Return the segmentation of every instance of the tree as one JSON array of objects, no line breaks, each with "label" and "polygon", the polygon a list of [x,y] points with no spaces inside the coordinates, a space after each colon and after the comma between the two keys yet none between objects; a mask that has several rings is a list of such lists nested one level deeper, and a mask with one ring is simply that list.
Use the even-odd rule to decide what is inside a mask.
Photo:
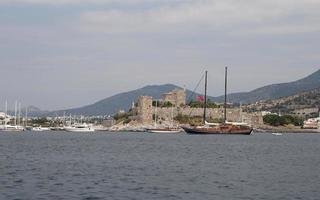
[{"label": "tree", "polygon": [[280,124],[280,116],[279,116],[275,114],[268,114],[264,116],[263,119],[264,123],[274,126],[279,126]]},{"label": "tree", "polygon": [[285,125],[292,124],[296,126],[302,126],[303,124],[303,119],[301,117],[292,115],[287,115],[281,116],[274,114],[267,114],[269,115],[265,115],[263,118],[264,123],[274,126]]},{"label": "tree", "polygon": [[160,107],[161,102],[158,100],[153,100],[152,102],[152,106],[154,107],[158,106],[156,107]]},{"label": "tree", "polygon": [[165,101],[164,103],[163,101],[162,107],[173,107],[174,105],[170,102],[169,101]]}]

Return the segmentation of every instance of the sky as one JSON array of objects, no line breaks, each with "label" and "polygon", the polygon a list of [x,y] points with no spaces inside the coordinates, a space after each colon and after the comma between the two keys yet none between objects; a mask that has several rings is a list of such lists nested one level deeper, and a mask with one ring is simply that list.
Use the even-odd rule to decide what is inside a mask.
[{"label": "sky", "polygon": [[205,71],[208,70],[208,95],[217,96],[223,93],[223,76],[225,66],[229,66],[229,92],[249,91],[268,84],[292,81],[306,76],[319,69],[320,53],[320,0],[162,0],[0,0],[0,86],[0,110],[6,99],[12,108],[16,99],[24,105],[33,105],[45,110],[53,110],[77,107],[89,104],[118,93],[135,89],[148,85],[170,83],[193,89]]}]

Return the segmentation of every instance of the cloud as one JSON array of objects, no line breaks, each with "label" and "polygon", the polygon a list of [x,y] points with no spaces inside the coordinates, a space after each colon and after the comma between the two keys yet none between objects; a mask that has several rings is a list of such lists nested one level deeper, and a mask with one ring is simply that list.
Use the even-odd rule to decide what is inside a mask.
[{"label": "cloud", "polygon": [[[16,77],[16,85],[3,92],[3,96],[20,94],[32,104],[50,109],[86,104],[118,92],[136,88],[148,84],[172,82],[192,88],[203,70],[208,69],[211,77],[209,82],[211,95],[218,95],[223,92],[223,66],[230,65],[230,91],[249,90],[266,84],[293,80],[318,69],[319,55],[320,1],[316,0],[178,0],[0,0],[1,15],[0,40],[1,45],[0,56],[2,63],[0,68],[6,75],[0,81],[4,85],[11,81],[12,77]],[[28,90],[19,86],[28,82]],[[57,96],[61,97],[56,101],[51,101]],[[40,91],[47,91],[46,96]]]},{"label": "cloud", "polygon": [[320,17],[318,10],[320,9],[320,1],[312,0],[298,1],[300,0],[284,0],[280,1],[274,0],[265,1],[224,0],[226,1],[210,0],[193,0],[186,3],[181,3],[173,5],[163,5],[159,7],[153,7],[148,9],[134,10],[115,9],[84,12],[81,17],[81,22],[82,30],[95,32],[116,33],[139,32],[157,32],[184,31],[199,32],[208,30],[217,31],[225,31],[234,32],[240,34],[254,33],[259,34],[282,34],[301,33],[319,31],[320,27],[318,20]]},{"label": "cloud", "polygon": [[[320,30],[319,20],[320,16],[320,1],[318,0],[245,0],[138,0],[38,0],[0,0],[0,4],[21,4],[44,5],[55,5],[53,6],[66,5],[70,6],[77,5],[106,5],[99,8],[97,6],[85,8],[80,17],[80,26],[82,31],[109,33],[153,32],[190,32],[221,31],[234,35],[271,34],[298,34],[302,33],[315,32]],[[111,5],[123,5],[115,7]]]},{"label": "cloud", "polygon": [[0,4],[13,4],[17,3],[30,4],[50,5],[72,5],[83,4],[87,5],[104,4],[116,3],[119,4],[125,4],[130,5],[140,3],[150,3],[159,2],[163,3],[181,1],[183,0],[0,0]]},{"label": "cloud", "polygon": [[[70,4],[81,4],[85,3],[88,4],[88,1],[82,0],[0,0],[0,4],[12,4],[17,3],[34,4],[46,4],[53,5]],[[107,3],[114,2],[114,0],[91,0],[90,3],[90,4],[103,3]]]}]

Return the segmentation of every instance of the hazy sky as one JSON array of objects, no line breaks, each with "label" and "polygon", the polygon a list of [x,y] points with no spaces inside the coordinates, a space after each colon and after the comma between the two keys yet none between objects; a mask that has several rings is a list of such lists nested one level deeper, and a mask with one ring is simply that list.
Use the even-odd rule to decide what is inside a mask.
[{"label": "hazy sky", "polygon": [[25,105],[33,105],[50,110],[74,107],[89,104],[114,94],[138,88],[150,84],[172,83],[193,89],[206,68],[209,72],[209,94],[215,96],[223,94],[223,76],[224,66],[230,66],[230,91],[247,91],[267,84],[290,81],[303,77],[319,69],[320,53],[320,0],[314,0],[110,0],[0,0],[0,86],[0,109],[7,98],[11,106],[16,98]]}]

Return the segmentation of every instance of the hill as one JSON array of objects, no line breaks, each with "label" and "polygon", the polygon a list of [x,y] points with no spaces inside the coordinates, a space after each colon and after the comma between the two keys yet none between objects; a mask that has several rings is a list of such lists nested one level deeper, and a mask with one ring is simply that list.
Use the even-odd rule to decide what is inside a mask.
[{"label": "hill", "polygon": [[261,101],[257,103],[246,105],[244,106],[244,110],[248,112],[263,111],[269,111],[273,113],[290,114],[295,114],[299,113],[299,115],[304,115],[309,116],[307,115],[312,114],[314,115],[308,117],[316,117],[318,116],[318,112],[320,108],[320,88],[313,90],[286,97],[281,98],[273,100],[269,100]]},{"label": "hill", "polygon": [[[131,107],[132,103],[136,101],[138,97],[142,95],[151,96],[156,99],[161,98],[162,94],[169,92],[177,88],[181,89],[181,87],[171,84],[166,84],[162,85],[151,85],[135,90],[118,94],[104,99],[93,104],[77,108],[65,110],[56,111],[49,113],[50,116],[61,115],[65,114],[80,115],[90,116],[91,115],[110,115],[115,113],[122,109],[128,110]],[[192,92],[190,90],[186,90],[187,98],[192,95]]]},{"label": "hill", "polygon": [[[314,73],[302,79],[295,81],[287,83],[274,84],[266,86],[253,90],[249,92],[233,93],[228,95],[228,102],[238,103],[242,102],[243,103],[253,103],[262,100],[267,100],[276,99],[297,94],[315,89],[320,87],[320,69]],[[217,102],[222,102],[224,99],[224,95],[219,97],[212,99]]]},{"label": "hill", "polygon": [[[88,116],[93,115],[110,115],[115,113],[122,109],[128,110],[131,106],[132,102],[136,101],[139,96],[144,95],[151,96],[156,99],[161,98],[162,94],[170,91],[176,88],[182,88],[172,84],[165,84],[163,85],[151,85],[135,90],[118,94],[104,99],[93,104],[77,108],[52,112],[45,115],[53,116],[66,114],[79,115],[84,115]],[[235,103],[251,103],[263,100],[270,100],[297,94],[315,89],[320,87],[320,69],[314,73],[302,79],[295,81],[287,83],[274,84],[262,87],[249,92],[233,93],[228,95],[228,101]],[[219,97],[208,97],[211,101],[220,102],[224,102],[224,95]],[[188,98],[192,93],[190,90],[186,90]]]},{"label": "hill", "polygon": [[27,113],[29,117],[38,116],[45,115],[49,113],[49,112],[50,111],[42,110],[39,108],[35,106],[31,106],[33,105],[29,106],[26,108],[23,108],[22,111],[23,112],[25,113],[26,109],[27,109],[28,113]]},{"label": "hill", "polygon": [[[21,116],[25,116],[26,115],[26,111],[27,109],[27,113],[28,117],[32,117],[43,116],[47,115],[49,112],[50,111],[42,110],[39,108],[35,106],[29,105],[31,106],[29,106],[22,108],[21,107],[20,114]],[[8,114],[12,116],[16,115],[15,114],[15,111],[13,110],[8,110]],[[18,110],[17,113],[18,115]]]}]

